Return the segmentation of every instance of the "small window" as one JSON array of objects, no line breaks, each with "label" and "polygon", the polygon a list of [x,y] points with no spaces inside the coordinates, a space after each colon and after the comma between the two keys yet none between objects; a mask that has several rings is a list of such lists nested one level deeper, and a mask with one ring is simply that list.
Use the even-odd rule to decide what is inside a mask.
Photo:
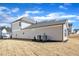
[{"label": "small window", "polygon": [[66,30],[64,30],[64,33],[66,37],[67,35]]},{"label": "small window", "polygon": [[16,35],[17,37],[17,34]]},{"label": "small window", "polygon": [[24,31],[23,34],[24,36]]},{"label": "small window", "polygon": [[19,22],[19,26],[21,26],[21,22]]}]

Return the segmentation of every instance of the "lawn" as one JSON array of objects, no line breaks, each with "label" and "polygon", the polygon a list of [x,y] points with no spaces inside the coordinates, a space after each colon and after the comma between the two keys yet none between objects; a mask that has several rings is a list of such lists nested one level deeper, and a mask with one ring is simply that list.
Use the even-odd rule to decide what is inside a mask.
[{"label": "lawn", "polygon": [[72,35],[67,42],[37,42],[24,40],[12,39],[0,39],[0,55],[3,56],[64,56],[62,55],[67,56],[73,56],[74,55],[79,56],[79,36],[75,35]]}]

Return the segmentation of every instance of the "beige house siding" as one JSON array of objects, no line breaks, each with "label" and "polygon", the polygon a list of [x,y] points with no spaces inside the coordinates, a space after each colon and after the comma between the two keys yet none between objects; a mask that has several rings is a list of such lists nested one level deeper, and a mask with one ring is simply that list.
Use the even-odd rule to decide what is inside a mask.
[{"label": "beige house siding", "polygon": [[21,29],[19,25],[20,21],[16,21],[18,22],[15,22],[11,24],[12,28],[12,38],[16,38],[18,31],[22,30]]},{"label": "beige house siding", "polygon": [[[13,38],[24,38],[33,39],[35,37],[33,36],[42,35],[45,33],[48,37],[48,39],[52,40],[61,41],[63,40],[63,32],[62,25],[52,25],[54,26],[49,26],[37,28],[27,29],[22,30],[13,32],[13,36],[12,34]],[[17,37],[16,35],[17,33]],[[24,32],[24,33],[23,34],[23,32]]]},{"label": "beige house siding", "polygon": [[20,25],[19,27],[20,21],[18,21],[13,23],[12,24],[12,32],[21,30]]}]

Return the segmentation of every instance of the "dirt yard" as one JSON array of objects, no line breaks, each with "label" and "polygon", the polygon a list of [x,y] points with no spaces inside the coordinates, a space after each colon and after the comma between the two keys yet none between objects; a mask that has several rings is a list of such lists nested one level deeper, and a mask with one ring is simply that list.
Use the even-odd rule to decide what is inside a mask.
[{"label": "dirt yard", "polygon": [[75,36],[72,35],[69,39],[69,41],[65,42],[38,42],[30,41],[22,40],[8,39],[1,39],[0,42],[0,55],[3,56],[76,56],[74,55],[79,56],[79,36],[73,35]]}]

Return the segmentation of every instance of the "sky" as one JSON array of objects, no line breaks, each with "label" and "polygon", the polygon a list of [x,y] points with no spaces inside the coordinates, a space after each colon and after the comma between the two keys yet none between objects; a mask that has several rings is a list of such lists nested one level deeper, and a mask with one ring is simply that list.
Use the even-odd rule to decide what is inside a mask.
[{"label": "sky", "polygon": [[77,3],[0,3],[0,26],[10,26],[12,22],[18,19],[19,18],[24,17],[22,16],[27,17],[32,19],[32,20],[40,22],[41,21],[47,21],[55,19],[57,20],[64,19],[68,19],[68,23],[69,22],[73,24],[73,29],[77,29],[78,28],[79,30],[79,4]]}]

